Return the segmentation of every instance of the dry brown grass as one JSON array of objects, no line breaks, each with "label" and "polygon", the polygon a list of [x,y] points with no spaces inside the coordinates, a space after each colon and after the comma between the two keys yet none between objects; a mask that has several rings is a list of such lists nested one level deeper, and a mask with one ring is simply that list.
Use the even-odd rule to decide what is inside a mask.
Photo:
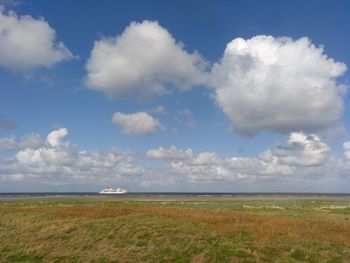
[{"label": "dry brown grass", "polygon": [[[127,215],[144,215],[165,217],[179,221],[189,222],[202,225],[206,228],[208,227],[218,233],[226,235],[234,235],[243,231],[254,233],[256,238],[273,240],[282,236],[294,239],[321,240],[331,242],[346,244],[350,244],[350,226],[349,222],[337,220],[313,219],[290,218],[282,216],[268,215],[258,215],[234,211],[192,208],[160,207],[131,207],[124,206],[114,207],[92,206],[67,206],[65,207],[36,207],[14,208],[6,208],[7,212],[28,213],[28,214],[39,213],[54,217],[65,219],[81,218],[96,219],[110,218]],[[5,208],[0,208],[0,212]]]},{"label": "dry brown grass", "polygon": [[220,209],[166,207],[153,205],[143,206],[60,205],[23,206],[0,206],[0,262],[200,262],[341,262],[346,262],[350,257],[350,222],[336,217],[323,217],[303,218]]}]

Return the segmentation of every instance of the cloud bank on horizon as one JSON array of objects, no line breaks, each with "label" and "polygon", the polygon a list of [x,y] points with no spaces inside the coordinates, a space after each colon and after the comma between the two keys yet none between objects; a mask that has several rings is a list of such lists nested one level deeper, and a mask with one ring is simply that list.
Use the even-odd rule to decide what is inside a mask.
[{"label": "cloud bank on horizon", "polygon": [[[317,181],[327,182],[346,180],[350,171],[350,141],[343,142],[343,156],[337,156],[319,134],[333,127],[340,127],[345,105],[345,97],[349,86],[341,78],[347,70],[345,63],[337,61],[326,54],[323,46],[317,46],[307,37],[293,39],[287,36],[277,37],[266,35],[258,35],[245,39],[238,37],[231,40],[218,61],[210,61],[197,51],[187,52],[185,44],[179,41],[157,21],[145,20],[141,22],[132,22],[118,35],[101,37],[95,41],[85,65],[84,85],[88,89],[101,92],[110,98],[145,103],[160,96],[170,96],[179,91],[184,92],[194,88],[205,90],[229,122],[232,133],[250,137],[266,131],[288,136],[287,142],[264,150],[259,155],[250,157],[234,156],[223,158],[216,152],[201,152],[195,154],[193,148],[180,149],[175,145],[148,149],[142,157],[130,151],[123,151],[113,148],[106,150],[81,150],[73,143],[65,140],[69,129],[63,128],[51,131],[45,139],[38,133],[30,133],[19,139],[12,135],[0,139],[0,151],[7,153],[0,156],[0,182],[38,182],[51,185],[111,183],[116,180],[145,189],[163,185],[167,186],[225,184],[268,184],[276,186],[280,184],[296,186],[305,182],[311,185]],[[26,71],[42,67],[46,68],[75,57],[62,42],[57,41],[56,31],[42,18],[36,19],[29,15],[21,16],[0,6],[0,66],[16,71]],[[115,111],[111,118],[122,134],[139,136],[170,132],[164,120],[168,116],[166,107],[159,105],[147,111]],[[178,110],[176,114],[185,117],[189,129],[198,126],[190,110]],[[16,126],[10,121],[0,120],[0,130],[10,130]]]},{"label": "cloud bank on horizon", "polygon": [[[9,157],[4,158],[0,158],[0,181],[23,181],[27,182],[38,181],[45,184],[76,184],[88,182],[93,183],[100,182],[110,182],[113,180],[123,180],[123,176],[130,177],[136,176],[142,173],[143,169],[133,165],[129,157],[130,153],[118,151],[117,149],[110,149],[105,151],[97,150],[92,151],[78,150],[74,144],[68,141],[63,141],[64,137],[68,135],[68,130],[65,128],[51,131],[45,140],[39,135],[35,135],[36,140],[40,142],[35,144],[23,144],[24,139],[16,143],[16,149],[12,148],[2,149],[3,150],[15,150],[15,154]],[[23,137],[26,138],[33,137],[33,134]]]},{"label": "cloud bank on horizon", "polygon": [[123,184],[129,184],[140,189],[150,189],[164,185],[168,187],[184,184],[193,184],[200,185],[217,183],[226,184],[248,183],[253,184],[268,183],[275,186],[281,184],[295,186],[306,182],[311,183],[318,180],[332,180],[336,178],[341,179],[350,172],[350,142],[344,142],[344,156],[338,159],[326,144],[316,134],[291,133],[286,145],[280,145],[273,149],[268,149],[255,157],[244,157],[234,156],[226,158],[221,158],[214,152],[201,152],[195,155],[191,148],[182,150],[173,145],[168,148],[149,149],[145,154],[147,159],[163,162],[146,169],[137,165],[137,160],[132,152],[115,149],[86,151],[78,149],[72,142],[63,140],[69,134],[66,128],[50,131],[45,141],[39,134],[29,134],[18,142],[13,138],[8,138],[15,142],[16,147],[1,149],[14,152],[11,156],[0,158],[0,181],[25,182],[40,181],[41,184],[56,185],[87,183],[93,184],[112,183],[116,180]]}]

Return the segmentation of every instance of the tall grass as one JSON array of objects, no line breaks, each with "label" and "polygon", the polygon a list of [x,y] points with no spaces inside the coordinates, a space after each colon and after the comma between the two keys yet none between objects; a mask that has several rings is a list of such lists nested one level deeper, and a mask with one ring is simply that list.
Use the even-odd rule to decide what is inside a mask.
[{"label": "tall grass", "polygon": [[65,204],[51,202],[44,203],[19,204],[15,202],[0,206],[0,262],[350,262],[350,225],[346,216],[327,216],[320,212],[320,216],[298,217],[295,209],[295,216],[276,214],[265,209],[263,214],[259,211],[240,211],[229,209],[188,208],[178,207],[175,202],[170,206],[164,206],[161,202],[148,204],[144,203],[136,205],[126,202],[110,205],[98,205],[94,202],[81,204]]}]

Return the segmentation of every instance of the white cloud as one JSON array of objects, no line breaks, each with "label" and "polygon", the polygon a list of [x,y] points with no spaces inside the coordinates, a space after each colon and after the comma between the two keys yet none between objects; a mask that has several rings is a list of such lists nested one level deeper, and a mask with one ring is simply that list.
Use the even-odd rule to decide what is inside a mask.
[{"label": "white cloud", "polygon": [[[115,149],[106,150],[80,151],[69,141],[63,141],[63,139],[69,132],[65,128],[53,131],[47,136],[47,140],[39,148],[26,148],[19,150],[13,157],[0,157],[0,181],[28,181],[32,180],[39,184],[84,184],[88,182],[91,184],[100,184],[108,182],[114,185],[116,181],[121,182],[132,180],[143,172],[143,169],[133,165],[133,161],[129,152],[122,152]],[[27,138],[28,136],[22,137]]]},{"label": "white cloud", "polygon": [[164,114],[168,113],[167,112],[165,107],[161,105],[159,105],[155,107],[148,110],[149,113]]},{"label": "white cloud", "polygon": [[346,70],[346,65],[326,56],[322,47],[316,47],[305,37],[294,41],[290,38],[275,38],[271,36],[257,36],[247,40],[237,38],[231,41],[227,46],[221,61],[213,66],[209,83],[215,88],[215,100],[227,116],[231,122],[233,130],[246,135],[252,135],[264,130],[270,130],[285,133],[301,130],[306,131],[313,131],[328,127],[341,117],[343,110],[343,95],[347,87],[336,84],[336,78],[342,75]]},{"label": "white cloud", "polygon": [[2,138],[0,140],[0,151],[11,151],[24,149],[28,148],[32,149],[36,149],[40,147],[45,143],[39,134],[35,133],[32,133],[22,137],[20,141],[16,141],[16,139],[14,136]]},{"label": "white cloud", "polygon": [[41,168],[45,167],[49,164],[58,165],[69,165],[73,160],[71,155],[73,146],[69,144],[62,144],[61,140],[68,134],[68,130],[65,128],[60,128],[62,129],[55,130],[49,133],[45,145],[37,149],[26,148],[19,151],[16,155],[18,162],[23,165],[34,166],[38,166]]},{"label": "white cloud", "polygon": [[186,123],[187,127],[191,128],[195,128],[197,126],[197,122],[193,119],[188,119]]},{"label": "white cloud", "polygon": [[19,149],[23,149],[28,148],[33,149],[37,149],[41,147],[45,144],[45,142],[39,133],[31,133],[22,137],[19,143]]},{"label": "white cloud", "polygon": [[43,189],[47,189],[45,185],[50,184],[51,190],[58,185],[83,186],[89,185],[91,190],[101,186],[128,185],[134,189],[163,190],[182,190],[199,191],[205,189],[209,191],[223,191],[227,190],[244,191],[251,189],[258,191],[266,189],[280,192],[282,188],[288,191],[319,190],[317,189],[331,190],[329,183],[343,185],[349,177],[350,161],[350,142],[344,143],[344,158],[336,158],[329,151],[328,146],[321,141],[314,135],[299,133],[291,134],[285,146],[270,150],[270,156],[263,156],[266,151],[258,157],[244,157],[236,156],[224,158],[219,157],[215,152],[201,152],[197,154],[193,153],[192,149],[179,149],[174,145],[167,148],[150,149],[146,154],[149,159],[164,160],[164,163],[149,164],[144,168],[136,166],[133,153],[116,149],[100,150],[78,150],[74,144],[64,139],[68,133],[67,129],[61,129],[50,132],[45,142],[40,135],[33,133],[23,137],[18,142],[14,139],[8,138],[17,148],[15,153],[11,156],[0,156],[0,178],[1,186],[12,183],[25,188],[27,183],[42,185]]},{"label": "white cloud", "polygon": [[318,136],[311,134],[308,135],[301,132],[297,133],[291,133],[288,141],[286,146],[280,146],[273,150],[268,150],[262,153],[260,157],[263,160],[267,162],[276,161],[281,164],[293,166],[319,166],[324,164],[331,156],[331,151],[327,144],[322,142]]},{"label": "white cloud", "polygon": [[68,130],[66,128],[63,128],[50,132],[47,137],[47,141],[51,146],[55,147],[60,145],[60,143],[61,139],[68,135]]},{"label": "white cloud", "polygon": [[157,149],[152,149],[148,151],[147,152],[146,154],[148,158],[155,159],[176,160],[180,160],[192,158],[192,151],[191,149],[183,150],[178,150],[175,145],[171,145],[169,149],[164,149],[166,148],[161,147]]},{"label": "white cloud", "polygon": [[0,65],[12,69],[24,69],[24,70],[40,66],[49,67],[64,60],[70,59],[73,57],[72,53],[68,50],[62,42],[56,42],[56,32],[43,18],[35,19],[30,16],[18,16],[14,11],[5,12],[4,8],[0,6]]},{"label": "white cloud", "polygon": [[347,134],[347,130],[345,126],[343,124],[339,123],[337,124],[336,124],[319,132],[318,135],[324,140],[329,141],[334,140],[346,135]]},{"label": "white cloud", "polygon": [[190,110],[186,108],[185,109],[179,110],[177,110],[177,114],[180,115],[188,116],[192,116],[192,114]]},{"label": "white cloud", "polygon": [[134,134],[138,135],[156,133],[157,129],[164,130],[165,128],[158,119],[153,118],[152,116],[145,112],[139,112],[128,114],[117,112],[112,116],[112,121],[118,125],[122,128],[122,132],[126,134]]},{"label": "white cloud", "polygon": [[343,145],[345,159],[348,161],[350,161],[350,142],[344,142]]},{"label": "white cloud", "polygon": [[181,118],[176,118],[175,120],[177,121],[179,125],[182,125],[184,121],[185,123],[185,125],[189,128],[194,128],[197,126],[197,122],[196,121],[193,117],[193,115],[192,113],[189,109],[185,108],[186,109],[181,109],[177,110],[177,115]]},{"label": "white cloud", "polygon": [[183,90],[189,89],[191,86],[203,84],[206,80],[203,72],[207,64],[201,56],[195,52],[191,54],[185,51],[183,44],[177,42],[166,29],[162,27],[156,22],[146,20],[141,23],[132,22],[124,31],[121,35],[114,37],[106,38],[96,41],[86,66],[87,71],[86,82],[89,88],[101,91],[112,97],[131,97],[139,99],[144,99],[156,95],[167,93],[167,85],[169,84]]},{"label": "white cloud", "polygon": [[12,150],[17,148],[17,143],[15,139],[15,137],[11,136],[13,137],[9,137],[1,138],[0,141],[0,150],[4,151],[8,150]]},{"label": "white cloud", "polygon": [[265,180],[271,178],[275,178],[279,180],[293,175],[293,169],[292,167],[274,162],[266,162],[257,158],[238,157],[224,158],[219,158],[216,153],[208,152],[202,152],[196,155],[192,153],[192,149],[182,150],[178,150],[175,145],[167,149],[161,147],[157,149],[151,149],[146,154],[148,158],[155,159],[162,159],[168,161],[165,167],[156,171],[152,171],[153,175],[153,180],[151,175],[150,181],[155,182],[154,176],[171,176],[174,182],[178,181],[182,181],[186,183],[203,184],[211,184],[219,181],[229,183],[240,181],[244,181],[247,183],[253,181]]},{"label": "white cloud", "polygon": [[[292,184],[297,184],[314,181],[315,183],[330,177],[336,178],[341,174],[344,167],[340,160],[336,159],[332,154],[328,145],[322,142],[316,135],[310,134],[299,133],[291,133],[287,142],[287,146],[280,146],[272,150],[268,150],[261,153],[259,157],[242,157],[236,156],[224,158],[220,158],[216,153],[210,152],[202,152],[198,154],[194,154],[191,149],[183,150],[179,149],[174,145],[168,148],[149,149],[146,154],[147,158],[167,161],[164,166],[152,171],[153,175],[148,175],[148,182],[157,184],[156,178],[167,176],[171,177],[174,184],[179,181],[185,184],[214,184],[218,182],[225,184],[245,183],[246,187],[251,183],[270,183],[271,185]],[[344,144],[344,148],[350,152],[350,144]],[[163,178],[158,180],[164,180],[170,183],[170,179]]]}]

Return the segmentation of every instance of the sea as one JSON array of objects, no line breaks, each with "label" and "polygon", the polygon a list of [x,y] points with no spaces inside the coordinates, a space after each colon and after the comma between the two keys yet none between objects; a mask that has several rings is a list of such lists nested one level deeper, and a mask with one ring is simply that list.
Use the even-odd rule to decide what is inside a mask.
[{"label": "sea", "polygon": [[9,192],[7,193],[0,193],[0,198],[25,197],[62,197],[66,196],[81,197],[105,196],[112,197],[110,196],[117,197],[242,197],[261,196],[263,197],[274,196],[325,196],[344,197],[349,196],[350,198],[350,193],[335,193],[295,192],[129,192],[128,194],[116,195],[102,195],[97,192],[19,192],[13,193]]}]

